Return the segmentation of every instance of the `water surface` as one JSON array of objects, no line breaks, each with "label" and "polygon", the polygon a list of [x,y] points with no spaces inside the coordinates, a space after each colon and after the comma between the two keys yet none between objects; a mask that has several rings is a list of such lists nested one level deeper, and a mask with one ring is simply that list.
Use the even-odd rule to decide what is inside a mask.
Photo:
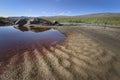
[{"label": "water surface", "polygon": [[25,27],[14,28],[13,26],[10,26],[6,27],[0,27],[0,54],[15,53],[23,53],[23,52],[32,50],[36,48],[42,49],[43,47],[46,48],[50,48],[48,47],[53,46],[59,43],[61,43],[65,40],[65,36],[60,32],[58,30],[47,28],[29,28],[29,29]]}]

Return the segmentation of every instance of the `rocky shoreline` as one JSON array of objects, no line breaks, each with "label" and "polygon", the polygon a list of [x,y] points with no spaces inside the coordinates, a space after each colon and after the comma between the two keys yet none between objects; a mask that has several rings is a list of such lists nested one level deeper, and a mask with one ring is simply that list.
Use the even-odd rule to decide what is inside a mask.
[{"label": "rocky shoreline", "polygon": [[37,26],[41,26],[39,25],[44,26],[60,26],[63,25],[58,22],[56,21],[51,22],[47,20],[40,18],[20,18],[15,20],[6,18],[0,18],[0,26],[7,26],[11,25],[20,26],[33,26],[31,25]]}]

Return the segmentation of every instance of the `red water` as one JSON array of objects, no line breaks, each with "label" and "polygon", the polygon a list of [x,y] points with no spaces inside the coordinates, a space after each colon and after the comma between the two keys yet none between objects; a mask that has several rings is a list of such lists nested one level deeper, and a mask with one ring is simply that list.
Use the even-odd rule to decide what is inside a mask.
[{"label": "red water", "polygon": [[16,53],[19,59],[18,60],[17,58],[18,62],[16,61],[17,64],[20,61],[22,61],[23,53],[26,52],[32,53],[35,49],[39,50],[41,54],[45,54],[44,48],[45,49],[46,49],[50,50],[51,46],[53,47],[57,45],[57,44],[61,44],[63,41],[64,43],[65,37],[62,33],[57,30],[48,28],[33,28],[29,29],[25,27],[19,28],[17,29],[13,27],[7,26],[9,27],[0,27],[0,69],[4,70],[3,66],[7,65],[12,57],[16,55]]}]

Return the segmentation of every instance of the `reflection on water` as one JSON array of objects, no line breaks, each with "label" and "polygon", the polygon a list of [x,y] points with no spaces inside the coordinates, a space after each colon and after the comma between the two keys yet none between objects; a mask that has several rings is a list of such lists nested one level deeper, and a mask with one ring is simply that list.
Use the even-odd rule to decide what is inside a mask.
[{"label": "reflection on water", "polygon": [[24,32],[24,31],[28,31],[30,30],[26,27],[23,26],[19,27],[13,27],[20,30]]},{"label": "reflection on water", "polygon": [[35,48],[39,48],[39,50],[42,50],[43,46],[45,48],[50,48],[48,47],[53,46],[64,41],[65,40],[65,36],[60,32],[58,30],[47,28],[41,29],[43,28],[37,28],[31,27],[33,28],[20,27],[17,29],[13,27],[9,27],[9,26],[7,27],[0,27],[0,60],[2,57],[6,57],[4,56],[10,54],[22,53],[26,51],[31,51],[35,49]]},{"label": "reflection on water", "polygon": [[21,26],[19,27],[13,27],[20,30],[24,32],[25,31],[30,31],[30,30],[34,32],[42,32],[50,29],[52,28],[45,27],[43,28],[31,26],[30,27],[28,26],[29,27]]}]

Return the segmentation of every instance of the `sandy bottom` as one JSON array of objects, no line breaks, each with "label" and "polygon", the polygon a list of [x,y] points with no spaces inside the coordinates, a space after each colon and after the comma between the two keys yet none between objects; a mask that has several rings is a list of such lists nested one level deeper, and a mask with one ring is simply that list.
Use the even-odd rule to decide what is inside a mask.
[{"label": "sandy bottom", "polygon": [[[11,59],[6,66],[9,68],[3,72],[0,76],[0,80],[119,80],[120,78],[120,57],[110,50],[96,42],[90,38],[84,35],[84,33],[80,32],[79,29],[73,28],[72,27],[66,28],[61,27],[61,28],[58,29],[60,30],[68,36],[68,38],[65,43],[65,46],[60,45],[56,45],[56,48],[50,47],[51,51],[44,48],[43,51],[47,54],[43,55],[42,55],[40,50],[38,49],[34,49],[34,51],[32,52],[27,51],[23,53],[21,58],[20,57],[19,55],[14,55]],[[23,59],[23,62],[19,64],[15,64],[15,63],[18,59]]]}]

